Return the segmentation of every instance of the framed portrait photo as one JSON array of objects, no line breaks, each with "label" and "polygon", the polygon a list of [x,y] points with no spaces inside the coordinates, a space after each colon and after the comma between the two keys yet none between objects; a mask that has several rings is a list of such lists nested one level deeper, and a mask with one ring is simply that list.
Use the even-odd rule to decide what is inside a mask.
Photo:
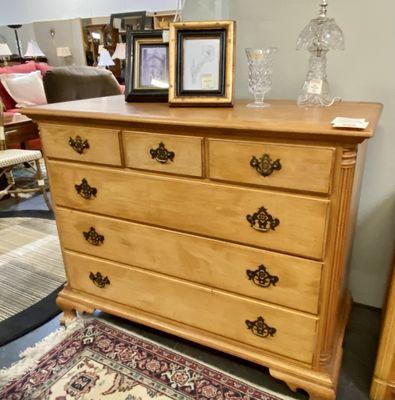
[{"label": "framed portrait photo", "polygon": [[129,102],[166,102],[168,99],[169,77],[169,50],[168,43],[163,42],[162,30],[155,30],[153,31],[129,31],[127,34],[127,55],[125,99]]},{"label": "framed portrait photo", "polygon": [[173,106],[197,106],[201,105],[210,106],[232,106],[234,87],[234,69],[235,21],[208,21],[206,22],[179,22],[170,25],[170,72],[169,102]]}]

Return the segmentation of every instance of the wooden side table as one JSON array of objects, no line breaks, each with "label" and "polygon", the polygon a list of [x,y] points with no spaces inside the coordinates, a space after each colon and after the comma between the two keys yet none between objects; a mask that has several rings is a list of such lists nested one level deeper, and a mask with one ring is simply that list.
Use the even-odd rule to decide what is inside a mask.
[{"label": "wooden side table", "polygon": [[383,322],[379,349],[370,396],[371,400],[395,400],[395,253],[394,255],[393,271],[390,279],[390,283],[385,312],[385,318]]},{"label": "wooden side table", "polygon": [[19,114],[9,114],[4,116],[4,126],[5,130],[6,148],[13,144],[20,144],[21,148],[26,148],[26,142],[30,140],[37,139],[39,138],[39,133],[37,125],[29,118],[23,115]]}]

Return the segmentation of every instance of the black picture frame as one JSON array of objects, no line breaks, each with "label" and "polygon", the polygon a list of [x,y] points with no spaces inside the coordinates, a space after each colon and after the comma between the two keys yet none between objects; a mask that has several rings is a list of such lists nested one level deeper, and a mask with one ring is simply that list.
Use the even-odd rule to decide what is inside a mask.
[{"label": "black picture frame", "polygon": [[[163,30],[139,31],[129,31],[127,32],[126,61],[125,92],[125,100],[128,102],[168,102],[168,88],[139,88],[136,79],[137,74],[135,69],[141,67],[137,64],[140,59],[141,58],[136,56],[135,51],[137,43],[148,39],[149,43],[142,44],[145,46],[167,47],[167,73],[169,69],[169,54],[168,43],[163,42]],[[139,49],[143,48],[139,45]]]},{"label": "black picture frame", "polygon": [[[140,29],[135,29],[135,27],[131,27],[135,30],[142,30],[146,29],[146,23],[147,15],[146,11],[137,11],[139,12],[135,12],[119,13],[111,14],[110,19],[110,24],[113,28],[114,26],[114,19],[118,19],[122,20],[121,24],[126,22],[124,21],[128,19],[130,19],[128,20],[139,18],[140,20]],[[124,30],[127,31],[129,27],[125,26],[124,25]]]},{"label": "black picture frame", "polygon": [[[226,51],[227,29],[211,29],[207,30],[177,30],[177,49],[176,72],[176,96],[204,96],[221,97],[225,95],[226,79]],[[188,38],[195,38],[193,37],[200,38],[207,38],[205,39],[219,38],[220,42],[219,78],[219,89],[215,90],[187,90],[183,88],[184,82],[183,83],[184,53],[183,48],[184,40]]]}]

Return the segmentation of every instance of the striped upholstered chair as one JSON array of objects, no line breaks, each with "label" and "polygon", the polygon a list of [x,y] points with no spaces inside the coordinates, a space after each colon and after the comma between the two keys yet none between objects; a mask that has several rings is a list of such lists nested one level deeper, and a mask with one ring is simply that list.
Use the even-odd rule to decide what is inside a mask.
[{"label": "striped upholstered chair", "polygon": [[[5,149],[5,140],[0,140],[0,145],[3,150],[0,150],[0,179],[4,176],[7,182],[6,187],[0,190],[0,199],[7,195],[13,195],[16,197],[22,193],[41,192],[48,207],[51,211],[51,206],[47,192],[48,187],[45,183],[40,163],[42,156],[41,152],[37,150]],[[16,184],[13,173],[13,168],[22,165],[35,176],[35,187],[31,188],[19,188]]]}]

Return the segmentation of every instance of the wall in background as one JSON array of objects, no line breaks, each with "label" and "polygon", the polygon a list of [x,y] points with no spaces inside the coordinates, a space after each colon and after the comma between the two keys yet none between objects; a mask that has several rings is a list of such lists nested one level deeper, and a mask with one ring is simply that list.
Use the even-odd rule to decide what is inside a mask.
[{"label": "wall in background", "polygon": [[146,10],[154,11],[155,10],[162,10],[175,9],[177,4],[177,0],[73,0],[36,0],[33,2],[30,0],[15,0],[2,7],[0,15],[0,25],[27,23],[38,21],[60,19],[97,17],[109,15],[113,13]]},{"label": "wall in background", "polygon": [[[330,52],[328,56],[328,74],[333,94],[340,96],[345,100],[375,101],[384,103],[384,111],[375,138],[369,141],[359,209],[351,259],[350,287],[355,301],[380,308],[384,298],[395,237],[395,99],[395,26],[393,19],[395,4],[392,0],[382,0],[379,5],[369,0],[330,0],[329,13],[344,30],[346,41],[346,52]],[[310,19],[316,16],[319,2],[310,0],[221,0],[222,5],[213,7],[213,0],[187,0],[184,16],[187,20],[229,18],[237,20],[236,97],[241,98],[250,97],[247,84],[247,66],[244,51],[245,47],[277,46],[279,50],[276,60],[274,85],[269,97],[273,98],[296,99],[306,74],[308,58],[307,52],[296,52],[295,47],[297,36]]]},{"label": "wall in background", "polygon": [[[62,66],[70,64],[81,65],[86,65],[86,60],[83,42],[81,19],[77,18],[75,19],[38,22],[33,23],[36,41],[37,41],[41,49],[47,57],[49,65],[58,66]],[[67,46],[71,49],[72,56],[66,59],[57,57],[57,47],[64,47]],[[51,37],[50,32],[51,28],[55,31],[55,35]]]}]

